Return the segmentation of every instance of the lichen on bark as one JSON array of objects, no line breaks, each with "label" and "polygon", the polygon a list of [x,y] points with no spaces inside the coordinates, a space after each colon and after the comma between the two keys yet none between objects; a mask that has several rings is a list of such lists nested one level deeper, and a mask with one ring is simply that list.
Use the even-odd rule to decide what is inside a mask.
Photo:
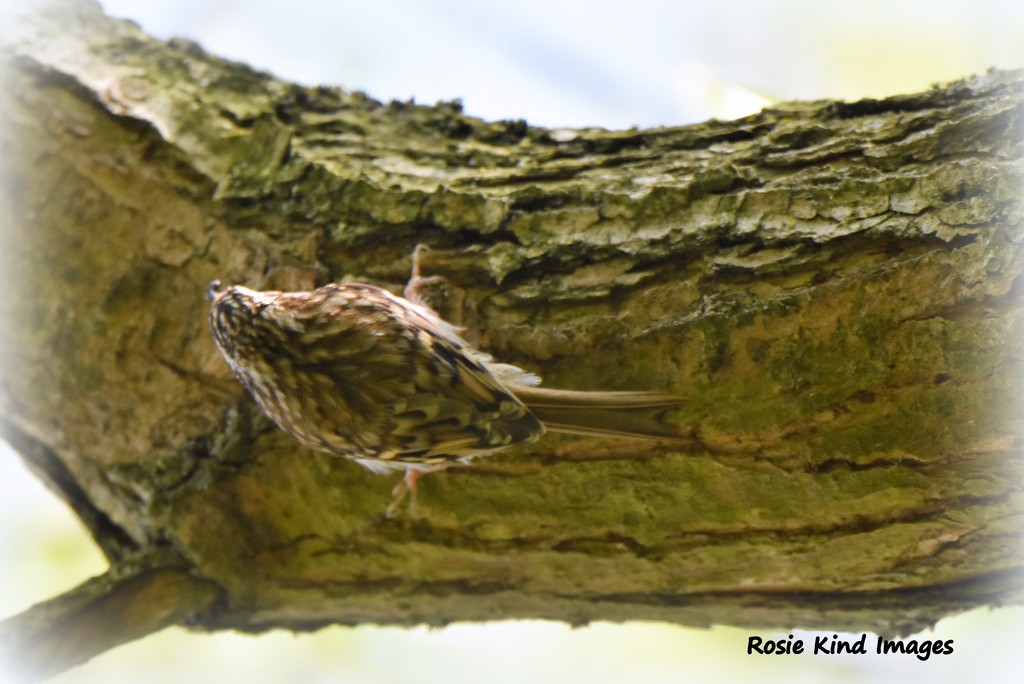
[{"label": "lichen on bark", "polygon": [[[196,578],[191,625],[198,629],[311,628],[330,623],[422,623],[528,617],[570,621],[656,619],[683,623],[902,631],[972,606],[1020,600],[1021,216],[1024,82],[1019,73],[996,72],[921,93],[882,100],[785,104],[739,120],[642,131],[551,131],[516,122],[481,122],[455,105],[382,104],[356,92],[294,86],[178,42],[160,43],[86,5],[34,17],[38,30],[6,51],[10,97],[1,104],[11,232],[5,270],[18,295],[0,301],[7,321],[0,420],[4,433],[80,513],[117,568],[125,559]],[[425,266],[448,280],[436,293],[438,308],[499,359],[536,371],[554,388],[668,390],[690,398],[675,419],[693,435],[683,447],[557,436],[423,481],[424,521],[385,521],[390,483],[349,463],[303,449],[261,417],[219,358],[207,334],[205,286],[213,278],[264,288],[295,289],[356,278],[399,289],[417,241],[433,247]]]}]

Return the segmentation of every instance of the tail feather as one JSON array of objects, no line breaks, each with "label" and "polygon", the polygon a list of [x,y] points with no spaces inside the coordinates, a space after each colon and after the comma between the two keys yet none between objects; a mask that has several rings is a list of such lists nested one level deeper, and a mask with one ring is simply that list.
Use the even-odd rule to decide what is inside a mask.
[{"label": "tail feather", "polygon": [[586,392],[516,386],[510,389],[549,430],[591,436],[614,436],[663,440],[682,439],[687,436],[680,428],[664,420],[666,413],[686,403],[685,399],[674,395],[652,392]]}]

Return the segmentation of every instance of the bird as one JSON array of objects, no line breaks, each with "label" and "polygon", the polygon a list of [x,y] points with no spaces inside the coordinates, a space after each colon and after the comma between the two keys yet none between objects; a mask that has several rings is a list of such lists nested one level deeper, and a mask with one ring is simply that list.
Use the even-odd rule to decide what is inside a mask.
[{"label": "bird", "polygon": [[653,391],[578,391],[542,388],[538,376],[513,365],[502,363],[464,341],[459,329],[444,320],[424,302],[419,289],[444,278],[420,276],[420,257],[427,249],[421,245],[414,250],[411,277],[402,297],[368,283],[329,284],[304,292],[260,291],[236,284],[222,290],[220,280],[211,281],[208,291],[212,339],[241,384],[273,422],[304,446],[354,461],[377,473],[405,471],[385,514],[393,518],[406,495],[416,508],[416,481],[421,475],[536,440],[547,431],[607,437],[677,440],[684,437],[680,428],[667,421],[666,414],[686,403],[682,397]]}]

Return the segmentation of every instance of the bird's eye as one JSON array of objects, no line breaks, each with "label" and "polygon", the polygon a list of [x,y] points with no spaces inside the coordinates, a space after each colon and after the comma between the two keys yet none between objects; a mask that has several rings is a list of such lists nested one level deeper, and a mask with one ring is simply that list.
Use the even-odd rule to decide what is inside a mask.
[{"label": "bird's eye", "polygon": [[216,311],[216,316],[221,326],[234,330],[238,330],[244,308],[244,304],[236,293],[226,292],[219,296],[215,303]]},{"label": "bird's eye", "polygon": [[228,297],[222,297],[217,303],[218,314],[222,316],[229,316],[234,312],[235,306],[234,302]]}]

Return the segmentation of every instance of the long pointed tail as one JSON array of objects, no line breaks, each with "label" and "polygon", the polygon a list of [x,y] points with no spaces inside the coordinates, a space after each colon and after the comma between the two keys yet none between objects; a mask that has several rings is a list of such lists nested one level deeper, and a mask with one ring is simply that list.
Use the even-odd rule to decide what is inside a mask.
[{"label": "long pointed tail", "polygon": [[664,440],[681,439],[687,436],[680,428],[665,421],[665,413],[686,403],[685,399],[673,395],[651,392],[586,392],[516,386],[510,389],[549,430],[592,436],[615,436]]}]

